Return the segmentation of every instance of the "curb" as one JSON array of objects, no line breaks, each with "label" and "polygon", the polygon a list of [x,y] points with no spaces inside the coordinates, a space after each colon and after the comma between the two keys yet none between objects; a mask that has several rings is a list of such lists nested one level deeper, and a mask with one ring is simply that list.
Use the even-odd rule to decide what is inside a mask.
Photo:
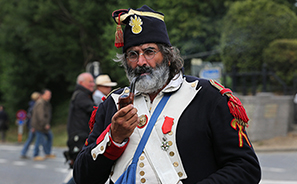
[{"label": "curb", "polygon": [[254,149],[256,153],[271,152],[296,152],[297,150],[297,148],[254,148]]}]

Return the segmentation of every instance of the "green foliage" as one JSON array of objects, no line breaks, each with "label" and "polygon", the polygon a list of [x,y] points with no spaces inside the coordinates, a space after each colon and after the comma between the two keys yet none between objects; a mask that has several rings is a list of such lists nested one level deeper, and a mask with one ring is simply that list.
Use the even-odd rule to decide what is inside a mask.
[{"label": "green foliage", "polygon": [[221,44],[221,56],[227,71],[231,71],[232,67],[234,66],[238,67],[239,71],[249,71],[260,70],[263,62],[262,53],[264,48],[273,40],[283,38],[296,38],[297,18],[296,14],[290,10],[287,6],[278,4],[269,0],[246,0],[248,1],[236,2],[231,5],[229,10],[224,19],[224,26],[222,31]]},{"label": "green foliage", "polygon": [[277,75],[288,85],[292,85],[294,79],[297,75],[297,70],[296,72],[297,64],[297,39],[292,40],[284,39],[279,39],[281,40],[276,40],[270,43],[268,47],[264,50],[263,55],[264,61],[270,69],[271,69],[276,72]]},{"label": "green foliage", "polygon": [[[18,109],[27,109],[27,103],[32,92],[46,87],[52,90],[53,94],[52,102],[54,111],[54,117],[57,123],[64,122],[67,112],[66,108],[75,85],[77,75],[85,70],[87,64],[94,61],[99,61],[101,73],[106,73],[110,75],[113,81],[117,81],[120,87],[128,85],[124,70],[112,60],[117,52],[121,53],[122,49],[115,49],[114,44],[114,34],[116,26],[110,15],[115,9],[130,8],[138,8],[145,4],[165,14],[165,20],[172,45],[177,46],[181,51],[182,56],[207,51],[216,50],[220,44],[220,36],[223,29],[223,45],[234,46],[224,48],[224,58],[228,67],[233,66],[234,58],[245,67],[257,66],[258,62],[255,58],[261,55],[260,50],[274,39],[286,37],[291,38],[294,27],[292,22],[296,22],[296,15],[289,10],[296,11],[296,7],[292,6],[294,0],[276,0],[284,5],[279,5],[272,2],[244,0],[234,3],[237,0],[141,0],[108,0],[87,0],[83,1],[77,0],[0,0],[0,102],[4,104],[11,117],[13,117]],[[219,54],[205,59],[220,61]],[[223,23],[222,19],[230,6],[231,8]],[[246,66],[243,61],[252,63]],[[243,51],[238,54],[237,50]]]},{"label": "green foliage", "polygon": [[106,37],[106,34],[110,34],[110,30],[114,32],[115,28],[111,18],[111,13],[117,4],[117,0],[112,0],[107,2],[103,0],[69,1],[52,1],[48,0],[44,1],[34,0],[13,1],[1,0],[0,5],[1,24],[0,31],[0,67],[1,65],[0,83],[1,99],[10,106],[9,112],[15,112],[20,108],[26,109],[31,92],[47,87],[53,91],[53,96],[52,101],[54,105],[58,105],[64,101],[69,101],[70,96],[73,89],[76,78],[79,73],[84,71],[87,64],[93,61],[99,61],[102,67],[102,71],[115,71],[109,75],[117,77],[120,74],[124,75],[124,72],[117,72],[121,68],[111,60],[111,52],[113,45],[111,36]]},{"label": "green foliage", "polygon": [[233,2],[237,0],[211,0],[207,1],[201,0],[152,0],[136,1],[128,1],[128,7],[138,8],[145,4],[151,7],[155,10],[161,12],[165,15],[165,21],[170,40],[172,45],[177,46],[180,50],[182,55],[186,55],[200,52],[213,50],[217,49],[220,41],[221,21],[227,10],[228,4]]},{"label": "green foliage", "polygon": [[207,1],[199,0],[194,1],[192,0],[168,0],[166,1],[156,1],[156,5],[159,7],[160,11],[165,14],[165,20],[171,43],[176,46],[181,50],[181,54],[186,55],[206,51],[216,50],[220,40],[221,20],[225,14],[227,10],[227,4],[235,1],[230,0],[226,1],[214,0]]}]

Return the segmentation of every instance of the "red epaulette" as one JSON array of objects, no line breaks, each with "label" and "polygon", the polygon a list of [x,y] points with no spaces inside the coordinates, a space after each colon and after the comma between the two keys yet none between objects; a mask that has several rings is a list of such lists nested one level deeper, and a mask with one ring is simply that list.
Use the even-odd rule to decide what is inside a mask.
[{"label": "red epaulette", "polygon": [[211,84],[219,90],[222,95],[226,95],[229,98],[228,105],[230,112],[239,123],[240,124],[244,126],[244,127],[249,125],[248,124],[249,119],[243,106],[240,100],[234,95],[230,89],[226,88],[215,80],[209,80]]},{"label": "red epaulette", "polygon": [[95,109],[93,110],[88,124],[89,124],[90,132],[90,134],[93,130],[94,125],[95,121],[95,116],[98,109],[98,106],[94,106],[93,108]]},{"label": "red epaulette", "polygon": [[[88,124],[89,124],[90,132],[90,134],[93,130],[93,128],[95,121],[95,116],[98,109],[98,106],[94,106],[93,108],[95,109],[93,110]],[[104,96],[100,99],[103,101],[107,100],[106,99],[106,97]]]}]

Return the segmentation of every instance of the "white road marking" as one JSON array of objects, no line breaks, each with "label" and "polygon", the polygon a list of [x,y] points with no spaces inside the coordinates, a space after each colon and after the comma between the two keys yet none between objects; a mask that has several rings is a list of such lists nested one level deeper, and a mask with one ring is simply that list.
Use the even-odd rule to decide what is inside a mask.
[{"label": "white road marking", "polygon": [[40,169],[44,169],[48,166],[41,164],[34,164],[33,167],[36,168]]},{"label": "white road marking", "polygon": [[1,145],[1,150],[10,151],[16,151],[20,150],[20,147],[13,146],[7,145]]},{"label": "white road marking", "polygon": [[276,180],[261,180],[259,184],[297,184],[297,181],[290,181]]},{"label": "white road marking", "polygon": [[270,172],[276,172],[281,173],[286,172],[286,170],[282,168],[267,167],[262,167],[262,170]]},{"label": "white road marking", "polygon": [[5,159],[0,159],[0,163],[6,163],[8,161]]},{"label": "white road marking", "polygon": [[26,165],[26,162],[20,161],[15,161],[14,160],[13,165],[22,166]]},{"label": "white road marking", "polygon": [[64,173],[68,173],[69,171],[69,169],[61,168],[55,168],[54,170],[57,172]]}]

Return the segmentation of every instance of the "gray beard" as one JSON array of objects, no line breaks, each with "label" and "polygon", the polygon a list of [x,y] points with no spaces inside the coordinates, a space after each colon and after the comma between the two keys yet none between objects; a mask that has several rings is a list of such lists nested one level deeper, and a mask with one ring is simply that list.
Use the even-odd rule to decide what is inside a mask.
[{"label": "gray beard", "polygon": [[[169,76],[169,66],[165,63],[167,62],[162,62],[162,64],[161,65],[157,65],[155,69],[152,69],[150,74],[146,74],[142,76],[139,77],[135,84],[135,89],[140,92],[150,94],[156,92],[161,89],[162,89],[165,84],[167,83]],[[130,82],[131,82],[135,75],[133,71],[129,72],[128,70],[127,75],[127,76]]]}]

